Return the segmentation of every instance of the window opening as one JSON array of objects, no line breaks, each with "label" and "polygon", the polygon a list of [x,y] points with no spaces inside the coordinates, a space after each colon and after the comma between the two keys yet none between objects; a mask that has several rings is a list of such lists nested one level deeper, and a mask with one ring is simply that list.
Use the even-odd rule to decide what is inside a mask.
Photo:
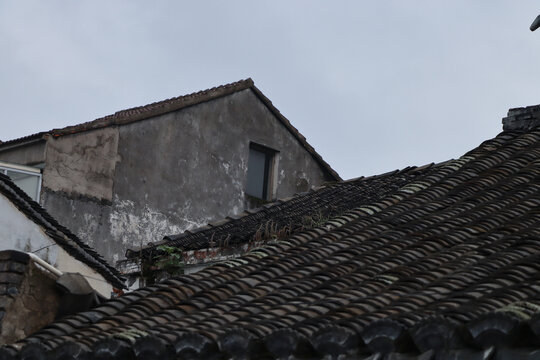
[{"label": "window opening", "polygon": [[20,188],[26,193],[35,201],[39,202],[40,191],[41,185],[41,174],[40,170],[32,167],[19,165],[0,162],[0,172],[6,175]]},{"label": "window opening", "polygon": [[270,178],[272,170],[273,160],[276,151],[257,144],[251,143],[249,150],[248,168],[247,181],[246,194],[257,198],[266,200],[269,198],[270,188]]}]

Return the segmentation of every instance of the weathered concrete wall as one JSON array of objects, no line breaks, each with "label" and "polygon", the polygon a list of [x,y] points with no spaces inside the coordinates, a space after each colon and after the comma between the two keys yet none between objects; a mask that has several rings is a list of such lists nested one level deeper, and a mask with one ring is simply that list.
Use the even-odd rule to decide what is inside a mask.
[{"label": "weathered concrete wall", "polygon": [[147,120],[119,127],[119,140],[118,151],[121,161],[117,164],[115,176],[115,192],[110,220],[112,237],[120,240],[121,258],[125,249],[161,239],[163,235],[179,233],[184,230],[198,227],[244,210],[246,203],[245,191],[250,141],[279,151],[275,198],[286,197],[327,181],[321,168],[293,136],[256,97],[250,89],[231,95]]},{"label": "weathered concrete wall", "polygon": [[276,150],[277,171],[275,177],[274,198],[286,197],[298,192],[305,191],[328,180],[323,169],[250,89],[196,105],[174,112],[122,126],[60,137],[49,141],[47,149],[47,164],[44,171],[42,202],[49,212],[113,263],[123,258],[127,248],[134,248],[160,239],[166,235],[175,234],[240,212],[253,205],[244,193],[246,187],[249,144],[253,142]]},{"label": "weathered concrete wall", "polygon": [[65,226],[75,233],[89,245],[95,248],[97,243],[101,246],[98,252],[103,255],[111,250],[106,247],[110,242],[105,239],[110,239],[109,222],[109,218],[112,206],[110,201],[100,201],[94,198],[90,198],[85,196],[69,195],[63,192],[54,192],[46,188],[42,188],[41,199],[44,208],[64,226]]},{"label": "weathered concrete wall", "polygon": [[0,150],[0,161],[10,162],[11,163],[30,166],[40,164],[45,162],[45,153],[46,143],[44,139],[43,141],[35,142],[28,144],[4,150]]},{"label": "weathered concrete wall", "polygon": [[118,141],[118,132],[116,128],[111,127],[57,138],[50,137],[47,143],[46,154],[46,165],[43,171],[43,187],[55,192],[64,192],[71,196],[84,196],[102,200],[112,200],[114,174]]},{"label": "weathered concrete wall", "polygon": [[21,212],[6,198],[0,194],[0,250],[17,250],[25,252],[32,252],[53,266],[64,272],[77,272],[86,277],[92,287],[106,298],[111,296],[112,286],[98,273],[82,262],[76,259],[66,252],[47,235],[40,226],[29,219]]}]

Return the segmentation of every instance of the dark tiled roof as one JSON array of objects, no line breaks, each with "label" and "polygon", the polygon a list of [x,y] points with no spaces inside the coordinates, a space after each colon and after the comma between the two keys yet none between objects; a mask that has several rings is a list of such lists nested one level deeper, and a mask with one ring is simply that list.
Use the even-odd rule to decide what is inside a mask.
[{"label": "dark tiled roof", "polygon": [[[248,210],[237,216],[230,217],[203,227],[176,235],[166,236],[162,242],[152,244],[142,249],[143,256],[149,256],[160,245],[165,245],[177,247],[185,251],[217,247],[230,247],[258,240],[265,237],[271,238],[291,234],[335,216],[339,215],[348,210],[377,200],[395,191],[407,183],[424,174],[437,166],[430,165],[420,168],[412,167],[399,171],[395,171],[380,175],[327,184],[305,193],[298,194],[286,199],[282,199],[253,210]],[[142,254],[140,249],[127,250],[127,258],[137,258]]]},{"label": "dark tiled roof", "polygon": [[[348,354],[346,358],[395,359],[488,359],[531,358],[540,347],[540,129],[524,133],[504,132],[458,159],[440,165],[384,196],[329,220],[322,226],[302,231],[276,243],[267,245],[237,259],[209,267],[197,273],[167,280],[160,284],[135,291],[96,308],[50,325],[16,346],[22,354],[72,355],[90,353],[95,358],[214,358],[320,358]],[[14,350],[3,349],[8,359]]]},{"label": "dark tiled roof", "polygon": [[4,148],[23,143],[36,141],[41,139],[48,133],[46,132],[40,132],[38,133],[37,133],[22,137],[14,139],[1,142],[0,143],[0,147]]},{"label": "dark tiled roof", "polygon": [[46,133],[56,137],[117,125],[122,125],[146,119],[222,97],[240,91],[247,89],[251,89],[255,94],[293,135],[301,144],[326,171],[330,177],[336,180],[341,180],[340,176],[322,158],[306,140],[304,136],[288,121],[272,103],[254,84],[253,80],[249,78],[248,79],[216,87],[202,91],[157,102],[146,105],[119,111],[113,114],[88,122],[76,125],[39,133],[1,143],[0,147],[15,144],[43,137]]},{"label": "dark tiled roof", "polygon": [[42,227],[47,235],[72,256],[90,267],[100,274],[114,286],[121,289],[125,287],[123,277],[116,269],[111,266],[95,251],[81,240],[68,229],[61,225],[36,202],[32,200],[29,196],[12,182],[9,177],[0,173],[0,193],[7,197],[14,205],[30,219],[37,224]]}]

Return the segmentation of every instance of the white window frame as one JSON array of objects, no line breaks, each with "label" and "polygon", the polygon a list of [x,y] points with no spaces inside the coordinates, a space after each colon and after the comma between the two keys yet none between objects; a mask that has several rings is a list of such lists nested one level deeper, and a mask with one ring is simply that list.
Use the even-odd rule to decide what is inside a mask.
[{"label": "white window frame", "polygon": [[[36,168],[17,164],[8,163],[0,161],[0,173],[1,173],[7,176],[7,171],[10,171],[37,176],[39,178],[38,183],[37,192],[35,201],[39,203],[40,201],[40,197],[42,181],[42,176],[41,169]],[[32,197],[34,196],[28,195]]]}]

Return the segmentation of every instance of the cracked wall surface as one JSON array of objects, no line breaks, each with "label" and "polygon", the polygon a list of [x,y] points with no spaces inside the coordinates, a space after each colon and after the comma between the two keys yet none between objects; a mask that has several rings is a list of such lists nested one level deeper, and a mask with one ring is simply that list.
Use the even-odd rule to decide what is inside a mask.
[{"label": "cracked wall surface", "polygon": [[43,187],[55,192],[63,192],[71,196],[85,196],[101,200],[112,200],[114,175],[118,142],[118,130],[114,127],[100,129],[58,138],[50,137],[47,142],[46,153],[46,165],[43,171]]}]

